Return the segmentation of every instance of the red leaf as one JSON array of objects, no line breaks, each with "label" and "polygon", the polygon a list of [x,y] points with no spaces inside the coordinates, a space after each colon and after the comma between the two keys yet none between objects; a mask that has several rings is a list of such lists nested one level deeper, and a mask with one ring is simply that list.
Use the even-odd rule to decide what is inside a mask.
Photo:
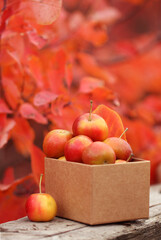
[{"label": "red leaf", "polygon": [[20,101],[20,92],[17,86],[14,82],[13,80],[5,78],[2,78],[2,82],[5,95],[5,96],[7,100],[7,101],[12,108],[12,109],[16,109],[16,108]]},{"label": "red leaf", "polygon": [[161,181],[157,181],[161,179],[161,173],[158,168],[160,166],[161,162],[160,155],[161,157],[161,149],[158,143],[157,145],[156,143],[155,147],[147,149],[146,150],[141,152],[138,156],[142,158],[143,159],[145,159],[150,160],[151,164],[150,171],[150,182],[151,184],[155,184]]},{"label": "red leaf", "polygon": [[[58,17],[59,16],[62,4],[62,0],[47,0],[49,1],[43,0],[28,0],[26,5],[23,6],[26,8],[28,12],[28,16],[30,12],[30,16],[34,18],[38,24],[44,25],[48,25],[54,22]],[[24,0],[24,3],[26,3],[26,0]]]},{"label": "red leaf", "polygon": [[11,16],[14,11],[14,13],[19,10],[23,12],[26,18],[35,19],[38,24],[46,25],[50,24],[55,21],[58,17],[59,16],[62,4],[62,0],[48,0],[48,2],[45,0],[20,0],[11,0],[7,1],[7,7],[5,11],[5,12],[10,10],[9,14],[7,14],[7,17],[4,17],[3,24],[7,18]]},{"label": "red leaf", "polygon": [[[143,76],[140,76],[140,72],[141,68],[140,66],[136,66],[129,61],[126,62],[122,63],[112,67],[114,71],[115,75],[119,76],[112,86],[111,84],[111,86],[113,91],[117,92],[119,95],[120,99],[122,99],[128,103],[132,104],[138,100],[142,95],[144,86],[142,79],[143,79]],[[130,80],[131,78],[132,80],[132,81]]]},{"label": "red leaf", "polygon": [[95,60],[91,55],[84,53],[79,53],[78,55],[78,59],[80,62],[80,63],[85,71],[92,76],[96,78],[104,80],[108,83],[113,83],[115,80],[114,76],[106,70],[99,66]]},{"label": "red leaf", "polygon": [[142,119],[148,123],[153,125],[154,124],[161,123],[161,97],[153,95],[150,95],[144,100],[136,106],[136,111],[138,116],[142,118]]},{"label": "red leaf", "polygon": [[72,83],[73,77],[73,65],[71,63],[67,63],[65,67],[65,79],[68,87],[70,87]]},{"label": "red leaf", "polygon": [[41,36],[39,36],[35,29],[31,31],[28,31],[27,33],[28,37],[31,43],[37,47],[39,49],[43,48],[47,43],[47,39],[46,39]]},{"label": "red leaf", "polygon": [[43,74],[43,66],[41,61],[37,56],[33,55],[32,54],[28,60],[29,69],[30,69],[32,75],[36,81],[38,87],[43,89],[45,87],[45,83],[43,77],[44,79]]},{"label": "red leaf", "polygon": [[38,93],[35,95],[33,102],[34,100],[34,105],[37,106],[39,106],[46,105],[46,104],[51,102],[56,99],[58,95],[55,94],[49,91],[42,91]]},{"label": "red leaf", "polygon": [[131,104],[138,101],[143,98],[146,93],[160,94],[161,92],[160,84],[161,84],[160,78],[161,74],[161,70],[160,66],[161,58],[160,59],[161,53],[161,49],[159,45],[156,45],[156,47],[151,49],[151,51],[148,51],[144,54],[142,54],[133,59],[129,61],[122,61],[121,63],[117,64],[111,64],[110,69],[113,73],[114,74],[118,76],[115,83],[111,86],[113,90],[119,94],[120,99],[121,99],[125,102]]},{"label": "red leaf", "polygon": [[[31,152],[31,163],[32,171],[34,175],[34,177],[37,183],[39,183],[40,177],[41,172],[43,175],[44,173],[44,161],[45,155],[42,151],[41,149],[34,145],[32,145]],[[43,184],[45,180],[45,175],[43,178]]]},{"label": "red leaf", "polygon": [[85,17],[82,12],[78,11],[74,12],[72,12],[74,13],[70,15],[69,22],[69,27],[71,31],[77,31],[85,21]]},{"label": "red leaf", "polygon": [[55,55],[50,57],[50,62],[48,63],[47,70],[47,77],[48,81],[47,84],[49,84],[49,88],[53,93],[60,94],[64,92],[66,92],[66,90],[64,86],[65,71],[65,67],[67,59],[66,60],[67,55],[64,49],[60,49],[54,54]]},{"label": "red leaf", "polygon": [[134,44],[134,43],[127,41],[123,40],[125,41],[120,41],[116,46],[116,47],[119,51],[121,53],[124,55],[131,57],[136,56],[134,55],[138,54],[138,51],[135,45]]},{"label": "red leaf", "polygon": [[101,80],[96,78],[89,77],[85,77],[81,79],[79,91],[81,92],[88,93],[92,91],[94,89],[98,87],[102,87],[106,84],[103,83],[105,82]]},{"label": "red leaf", "polygon": [[161,113],[161,98],[160,96],[150,95],[152,96],[148,96],[143,103],[144,103],[147,108],[149,108],[149,110],[153,110],[159,113],[160,111]]},{"label": "red leaf", "polygon": [[91,43],[95,46],[102,46],[108,39],[106,31],[103,28],[95,26],[95,24],[90,22],[91,23],[87,23],[82,26],[79,32],[80,36],[86,41]]},{"label": "red leaf", "polygon": [[152,128],[150,127],[144,122],[140,120],[130,120],[126,118],[124,118],[123,121],[129,129],[127,132],[127,138],[135,154],[138,154],[147,149],[147,150],[151,148],[152,147],[154,147],[157,142],[157,140]]},{"label": "red leaf", "polygon": [[[124,131],[124,127],[121,119],[118,113],[104,105],[100,105],[92,112],[99,115],[104,118],[109,128],[109,132],[108,137],[119,137],[123,132]],[[124,139],[126,139],[126,134],[125,134],[121,137]]]},{"label": "red leaf", "polygon": [[0,63],[3,65],[7,65],[7,66],[14,63],[17,63],[18,67],[22,70],[22,63],[23,59],[22,59],[24,52],[24,41],[22,37],[19,33],[10,30],[6,30],[2,35],[1,42],[0,60]]},{"label": "red leaf", "polygon": [[115,8],[111,7],[108,6],[107,8],[99,11],[97,11],[90,16],[90,20],[95,23],[106,24],[110,25],[114,23],[115,21],[119,19],[121,15],[119,11]]},{"label": "red leaf", "polygon": [[144,0],[123,0],[129,2],[133,4],[138,5],[144,3]]},{"label": "red leaf", "polygon": [[25,156],[28,156],[31,150],[31,147],[35,137],[35,135],[34,131],[31,127],[26,119],[20,117],[16,117],[18,118],[15,118],[16,124],[12,131],[11,130],[11,135],[15,145],[18,151]]},{"label": "red leaf", "polygon": [[46,118],[35,109],[32,105],[28,103],[25,103],[21,105],[19,111],[22,117],[29,119],[32,119],[37,122],[43,124],[47,124],[47,118]]},{"label": "red leaf", "polygon": [[[10,8],[6,8],[5,10],[1,9],[0,12],[1,10],[0,26],[0,36],[2,34],[5,29],[6,25],[6,22],[9,17],[13,14],[13,10],[12,7],[8,7]],[[18,3],[14,4],[17,5],[17,4]]]},{"label": "red leaf", "polygon": [[13,111],[9,109],[9,108],[3,99],[0,99],[0,114],[3,113],[11,114]]},{"label": "red leaf", "polygon": [[[75,104],[69,100],[71,100],[71,99],[64,95],[60,95],[57,100],[53,102],[51,108],[52,114],[48,116],[48,117],[53,124],[54,128],[59,128],[66,129],[71,131],[73,122],[77,116],[81,114],[80,107],[79,108],[78,104]],[[77,97],[78,99],[80,98],[78,97]]]},{"label": "red leaf", "polygon": [[3,179],[3,182],[2,183],[6,185],[11,184],[13,181],[14,183],[15,178],[14,177],[14,171],[13,167],[8,167],[5,171]]},{"label": "red leaf", "polygon": [[1,148],[8,142],[10,130],[15,126],[15,121],[11,119],[7,119],[5,114],[0,114],[0,148]]},{"label": "red leaf", "polygon": [[112,92],[109,88],[105,87],[99,87],[95,88],[92,92],[92,99],[96,99],[94,100],[100,103],[101,103],[108,101],[112,101],[116,106],[120,106],[119,105],[118,99],[117,101],[115,94],[114,96],[113,90]]},{"label": "red leaf", "polygon": [[30,194],[37,192],[38,190],[37,184],[35,182],[32,175],[28,175],[30,176],[25,176],[24,178],[17,180],[16,181],[9,185],[0,185],[0,203],[1,201],[0,208],[0,223],[2,223],[8,221],[15,220],[22,217],[26,216],[25,207],[25,205],[26,201]]}]

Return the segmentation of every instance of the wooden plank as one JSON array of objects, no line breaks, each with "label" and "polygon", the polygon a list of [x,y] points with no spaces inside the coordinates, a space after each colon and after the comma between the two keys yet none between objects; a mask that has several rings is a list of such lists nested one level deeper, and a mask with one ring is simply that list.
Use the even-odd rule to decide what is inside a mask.
[{"label": "wooden plank", "polygon": [[68,240],[108,240],[115,240],[113,239],[122,240],[134,239],[140,240],[144,239],[149,240],[160,240],[161,238],[161,185],[156,185],[151,187],[150,192],[150,219],[143,219],[135,221],[112,224],[108,224],[96,226],[90,226],[76,222],[65,219],[60,218],[56,218],[50,222],[40,223],[30,222],[26,217],[15,221],[7,222],[9,223],[0,224],[1,240],[17,240],[21,239],[25,240],[36,239],[43,239],[47,238],[50,240],[57,240],[61,239]]},{"label": "wooden plank", "polygon": [[[56,217],[55,219],[49,222],[33,222],[29,221],[27,217],[25,217],[18,220],[9,222],[7,223],[0,224],[0,229],[2,237],[2,240],[6,240],[10,239],[10,240],[14,239],[14,240],[23,239],[39,239],[43,236],[49,237],[55,235],[61,234],[74,230],[78,229],[87,225],[76,222]],[[19,238],[17,239],[17,235]]]}]

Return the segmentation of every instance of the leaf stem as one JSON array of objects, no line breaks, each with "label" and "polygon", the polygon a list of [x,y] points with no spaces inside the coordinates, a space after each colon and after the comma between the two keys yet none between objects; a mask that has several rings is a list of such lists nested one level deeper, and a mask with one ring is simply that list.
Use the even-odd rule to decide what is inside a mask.
[{"label": "leaf stem", "polygon": [[39,189],[40,195],[42,193],[41,189],[41,185],[43,174],[40,174]]}]

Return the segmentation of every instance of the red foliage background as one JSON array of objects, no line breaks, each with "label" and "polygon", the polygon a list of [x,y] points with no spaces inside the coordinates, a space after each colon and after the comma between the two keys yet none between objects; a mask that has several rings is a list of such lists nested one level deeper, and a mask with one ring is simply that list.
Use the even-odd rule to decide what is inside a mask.
[{"label": "red foliage background", "polygon": [[57,127],[71,130],[72,121],[81,113],[88,112],[90,99],[94,100],[94,109],[100,104],[108,106],[120,114],[125,127],[128,127],[127,138],[133,149],[135,156],[151,160],[151,184],[161,182],[161,66],[161,2],[157,0],[152,1],[148,0],[102,0],[98,1],[86,0],[64,0],[61,9],[61,0],[40,1],[20,0],[0,1],[0,106],[0,222],[12,220],[25,216],[24,204],[28,195],[38,190],[39,175],[44,171],[44,155],[42,151],[42,143],[46,132]]}]

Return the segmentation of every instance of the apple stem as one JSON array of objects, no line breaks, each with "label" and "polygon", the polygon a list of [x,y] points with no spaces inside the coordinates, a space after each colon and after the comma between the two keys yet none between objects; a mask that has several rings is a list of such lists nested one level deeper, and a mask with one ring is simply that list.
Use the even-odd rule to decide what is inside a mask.
[{"label": "apple stem", "polygon": [[122,137],[128,129],[127,127],[122,134],[121,134],[119,138],[123,138]]},{"label": "apple stem", "polygon": [[40,195],[42,193],[41,189],[41,185],[43,174],[40,174],[39,189]]},{"label": "apple stem", "polygon": [[93,102],[94,101],[90,100],[90,106],[89,119],[87,120],[91,121],[92,120],[91,117],[92,112]]},{"label": "apple stem", "polygon": [[135,156],[133,155],[135,154],[131,153],[126,161],[129,162],[130,161],[132,156]]}]

